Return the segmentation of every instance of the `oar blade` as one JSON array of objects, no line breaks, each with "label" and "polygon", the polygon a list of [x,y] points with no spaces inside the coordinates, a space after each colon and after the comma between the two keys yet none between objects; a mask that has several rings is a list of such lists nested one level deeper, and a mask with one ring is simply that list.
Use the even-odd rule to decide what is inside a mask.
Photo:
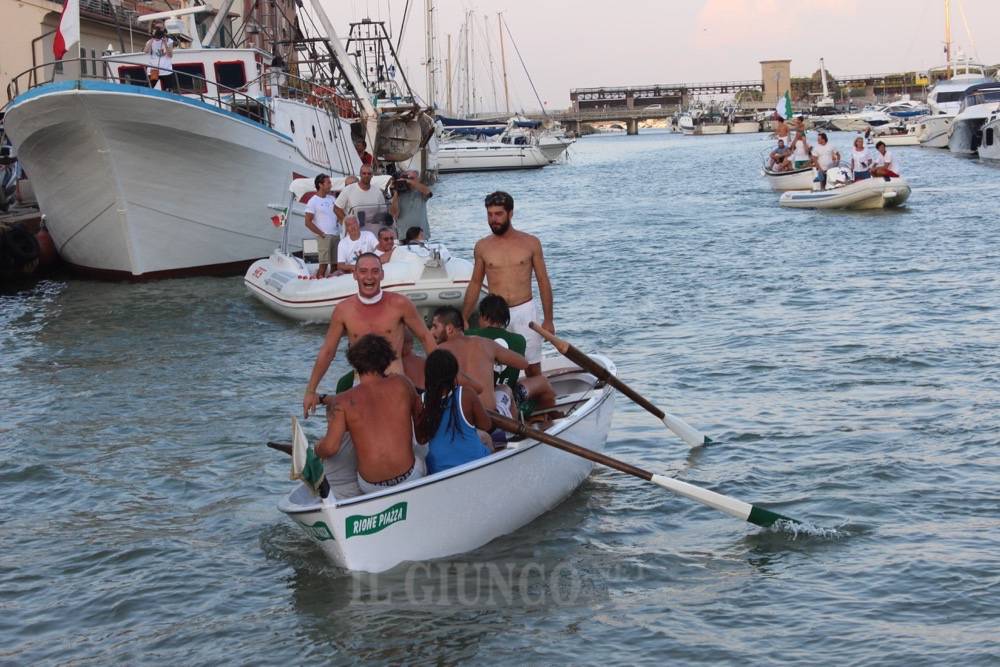
[{"label": "oar blade", "polygon": [[709,438],[702,433],[691,426],[682,419],[669,413],[665,413],[662,421],[667,428],[683,440],[692,448],[699,447],[712,442]]}]

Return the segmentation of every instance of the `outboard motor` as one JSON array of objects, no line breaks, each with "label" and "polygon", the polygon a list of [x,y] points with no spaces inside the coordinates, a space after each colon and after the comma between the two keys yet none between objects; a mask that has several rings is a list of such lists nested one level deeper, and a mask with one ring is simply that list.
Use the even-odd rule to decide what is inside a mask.
[{"label": "outboard motor", "polygon": [[826,171],[826,189],[828,190],[848,184],[850,182],[850,178],[846,169],[842,167],[832,167]]}]

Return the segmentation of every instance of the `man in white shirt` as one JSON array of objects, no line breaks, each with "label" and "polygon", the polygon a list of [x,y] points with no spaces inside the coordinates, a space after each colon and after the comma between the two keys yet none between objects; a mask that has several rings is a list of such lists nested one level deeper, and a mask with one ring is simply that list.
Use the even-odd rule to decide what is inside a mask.
[{"label": "man in white shirt", "polygon": [[877,177],[899,177],[901,172],[898,161],[894,157],[892,153],[888,151],[886,145],[882,140],[876,143],[876,152],[874,156],[875,165],[872,169],[872,176]]},{"label": "man in white shirt", "polygon": [[338,220],[343,222],[348,215],[353,215],[357,217],[364,228],[379,224],[375,217],[384,212],[388,209],[386,198],[382,190],[372,187],[371,183],[373,172],[371,165],[362,165],[360,172],[360,182],[345,187],[335,201],[335,212]]},{"label": "man in white shirt", "polygon": [[395,246],[396,238],[396,234],[393,228],[389,227],[382,227],[379,231],[377,236],[378,244],[374,252],[379,258],[383,264],[390,262]]},{"label": "man in white shirt", "polygon": [[357,217],[351,215],[344,218],[346,236],[340,240],[337,251],[337,269],[346,273],[353,273],[356,261],[361,254],[373,252],[379,243],[375,235],[368,231],[362,231]]},{"label": "man in white shirt", "polygon": [[314,180],[316,192],[308,202],[306,206],[305,223],[306,228],[316,235],[318,250],[318,266],[316,277],[321,278],[326,275],[328,265],[335,263],[335,257],[339,239],[337,219],[334,212],[334,199],[330,194],[332,183],[330,176],[321,173]]},{"label": "man in white shirt", "polygon": [[826,171],[830,168],[837,165],[840,160],[840,153],[828,142],[828,138],[825,132],[819,132],[817,145],[813,146],[811,152],[813,166],[817,169],[818,174],[817,178],[821,188],[825,188],[826,184]]}]

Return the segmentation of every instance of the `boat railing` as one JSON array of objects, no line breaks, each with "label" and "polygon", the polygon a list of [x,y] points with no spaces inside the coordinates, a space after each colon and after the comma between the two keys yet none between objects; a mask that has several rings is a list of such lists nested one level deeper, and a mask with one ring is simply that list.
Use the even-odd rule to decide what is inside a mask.
[{"label": "boat railing", "polygon": [[[205,103],[242,116],[271,128],[271,121],[267,106],[259,99],[237,90],[188,72],[160,67],[160,71],[168,71],[176,75],[179,81],[201,83],[195,91],[193,86],[174,94],[189,98],[196,98]],[[112,76],[111,63],[143,68],[143,79],[146,78],[145,65],[131,60],[119,60],[112,58],[73,58],[60,61],[64,66],[74,63],[78,63],[77,76],[66,80],[96,80],[123,84],[142,85],[140,81],[128,81]],[[35,66],[13,77],[7,87],[7,104],[24,92],[55,81],[55,63],[50,62]],[[39,77],[44,68],[53,68],[49,77]]]}]

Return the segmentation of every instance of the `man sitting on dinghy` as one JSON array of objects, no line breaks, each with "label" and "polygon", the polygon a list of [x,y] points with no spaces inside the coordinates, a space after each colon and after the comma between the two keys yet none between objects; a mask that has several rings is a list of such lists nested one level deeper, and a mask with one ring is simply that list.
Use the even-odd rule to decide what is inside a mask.
[{"label": "man sitting on dinghy", "polygon": [[323,459],[338,454],[345,433],[350,434],[357,458],[357,483],[363,493],[371,493],[425,476],[426,470],[424,460],[414,454],[412,423],[421,416],[422,405],[413,385],[405,376],[386,372],[398,357],[389,341],[376,334],[367,334],[358,339],[347,352],[348,360],[359,376],[359,385],[329,400],[327,434],[316,444],[315,453]]},{"label": "man sitting on dinghy", "polygon": [[875,166],[872,169],[872,176],[876,177],[897,178],[901,175],[898,161],[894,158],[893,154],[887,149],[886,144],[882,141],[876,142],[876,152],[873,157]]},{"label": "man sitting on dinghy", "polygon": [[374,251],[384,265],[391,261],[392,255],[395,248],[396,232],[390,227],[382,227],[378,233],[378,243]]},{"label": "man sitting on dinghy", "polygon": [[462,315],[468,320],[480,296],[484,277],[488,283],[490,292],[501,295],[510,306],[510,330],[523,336],[527,344],[525,355],[530,365],[526,374],[532,376],[541,375],[541,336],[528,325],[539,318],[538,308],[532,293],[532,275],[537,283],[543,314],[542,328],[555,334],[552,290],[539,238],[512,228],[513,199],[507,192],[497,191],[485,197],[487,218],[492,234],[477,241],[474,250],[474,269],[465,293]]},{"label": "man sitting on dinghy", "polygon": [[382,265],[377,256],[371,253],[366,253],[357,258],[354,276],[358,284],[358,294],[348,297],[334,308],[328,330],[313,367],[303,400],[304,416],[308,416],[319,403],[318,386],[334,358],[342,337],[346,333],[352,346],[366,334],[375,333],[384,337],[389,341],[396,356],[389,366],[388,372],[402,374],[404,370],[400,359],[403,343],[403,329],[409,328],[428,353],[436,348],[436,344],[412,302],[403,295],[381,290],[381,282],[384,275]]},{"label": "man sitting on dinghy", "polygon": [[339,242],[337,248],[337,269],[345,274],[354,272],[356,260],[360,255],[373,252],[379,244],[374,234],[366,230],[361,230],[359,222],[355,216],[351,215],[344,218],[346,234]]}]

